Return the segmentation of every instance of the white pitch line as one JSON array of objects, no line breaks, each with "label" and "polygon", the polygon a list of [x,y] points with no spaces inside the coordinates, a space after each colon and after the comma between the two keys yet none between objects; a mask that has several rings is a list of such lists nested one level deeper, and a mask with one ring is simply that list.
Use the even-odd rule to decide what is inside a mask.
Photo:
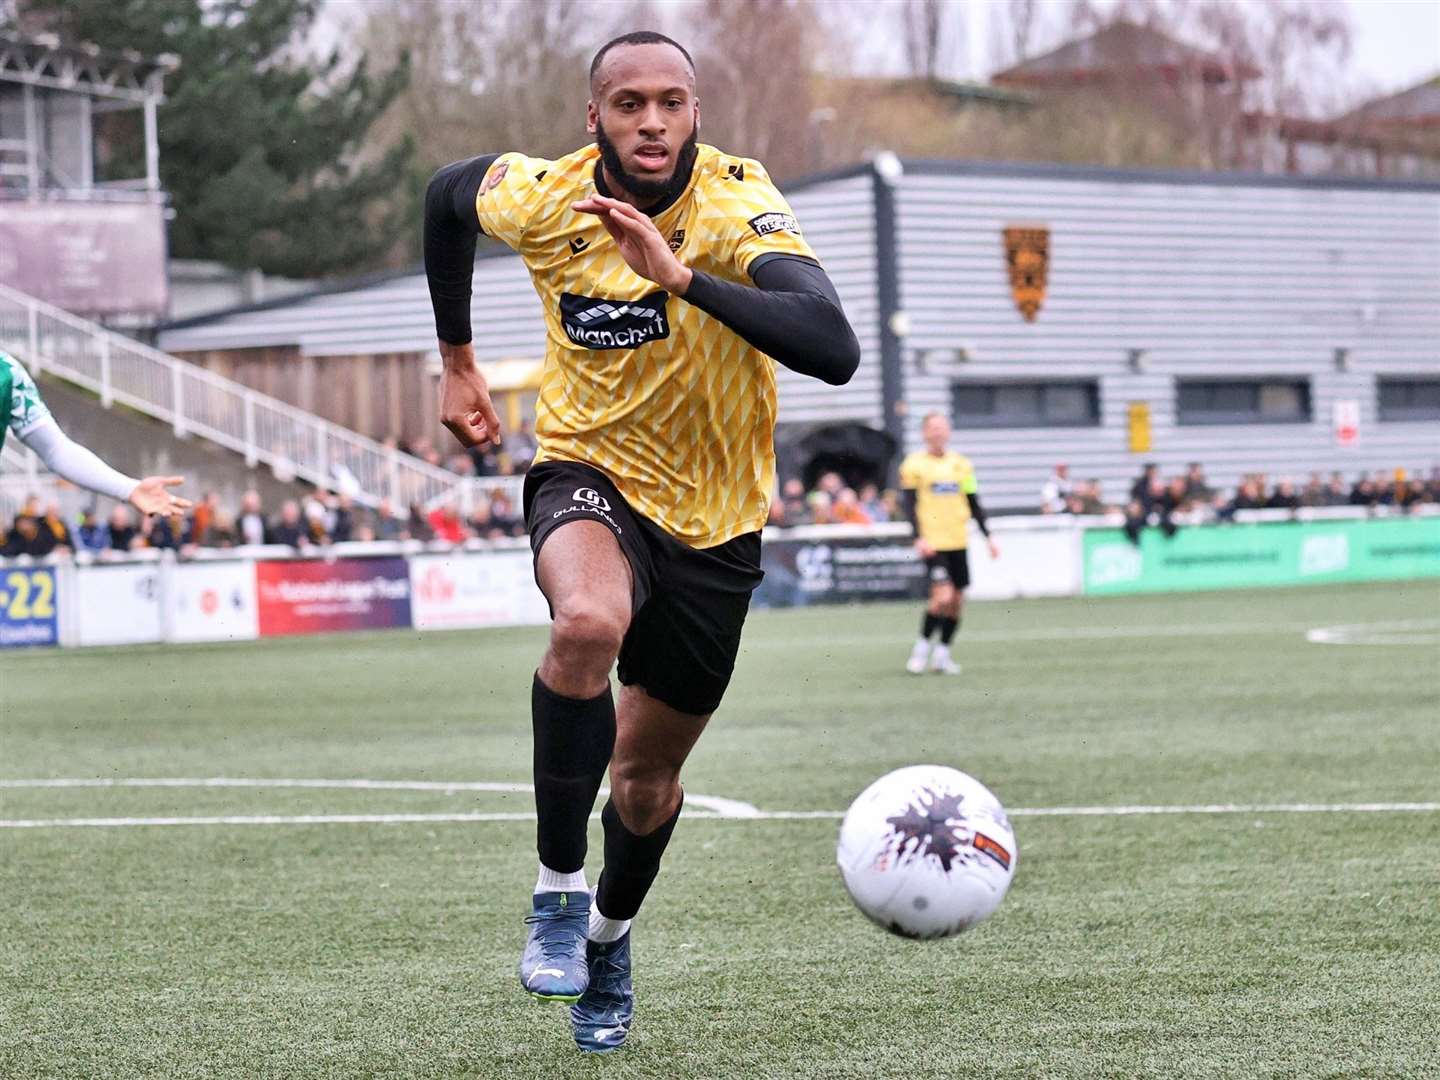
[{"label": "white pitch line", "polygon": [[[535,821],[534,812],[494,812],[490,813],[423,814],[246,815],[141,818],[137,817],[29,819],[0,820],[0,828],[96,827],[105,828],[152,826],[382,824],[431,824]],[[1012,817],[1112,817],[1158,815],[1200,815],[1286,813],[1383,813],[1440,812],[1440,802],[1317,804],[1212,804],[1185,806],[1143,806],[1018,808],[1007,812]],[[842,811],[757,811],[751,815],[735,816],[713,813],[689,814],[692,819],[724,821],[808,820],[841,820]]]},{"label": "white pitch line", "polygon": [[[276,788],[326,790],[391,790],[451,793],[464,791],[533,794],[533,784],[517,782],[433,781],[387,780],[359,778],[347,779],[209,777],[205,778],[53,778],[0,780],[0,789],[133,788]],[[751,817],[758,811],[754,805],[743,801],[686,792],[686,802],[726,817]],[[608,789],[601,787],[600,795],[608,795]]]}]

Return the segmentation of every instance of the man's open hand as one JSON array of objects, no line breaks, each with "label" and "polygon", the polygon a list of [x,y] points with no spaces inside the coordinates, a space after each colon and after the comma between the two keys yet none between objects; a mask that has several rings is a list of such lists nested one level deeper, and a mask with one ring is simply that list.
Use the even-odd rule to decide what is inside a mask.
[{"label": "man's open hand", "polygon": [[168,489],[183,483],[183,477],[175,476],[151,476],[141,480],[128,496],[128,502],[142,514],[170,516],[177,515],[193,506],[190,500],[172,494]]},{"label": "man's open hand", "polygon": [[473,344],[455,345],[441,341],[440,348],[443,364],[440,386],[440,418],[443,425],[467,448],[499,446],[501,442],[500,422],[492,403],[486,382],[475,363]]},{"label": "man's open hand", "polygon": [[635,273],[659,285],[672,295],[683,296],[688,288],[693,275],[690,269],[680,262],[649,216],[629,204],[596,194],[572,204],[572,209],[580,213],[589,213],[598,217],[614,240],[621,255]]}]

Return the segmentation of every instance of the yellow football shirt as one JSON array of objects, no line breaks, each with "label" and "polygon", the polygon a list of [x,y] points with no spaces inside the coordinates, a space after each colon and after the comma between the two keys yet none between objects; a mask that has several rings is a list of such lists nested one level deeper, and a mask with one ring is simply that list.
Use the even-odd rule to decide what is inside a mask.
[{"label": "yellow football shirt", "polygon": [[[573,211],[570,204],[594,193],[599,149],[592,145],[554,161],[504,153],[491,166],[475,200],[481,229],[519,252],[545,307],[547,343],[536,417],[537,460],[585,462],[607,474],[632,507],[689,546],[710,547],[763,527],[774,480],[773,430],[776,412],[775,363],[713,317],[631,271],[598,217]],[[702,143],[684,194],[652,220],[684,264],[718,278],[750,285],[749,266],[759,256],[773,253],[813,257],[788,205],[757,161],[728,156]]]},{"label": "yellow football shirt", "polygon": [[972,463],[964,455],[948,450],[938,457],[925,449],[907,455],[899,469],[902,489],[917,491],[917,516],[920,536],[940,551],[964,549],[968,546],[968,527],[971,516],[967,495],[978,493],[978,487]]}]

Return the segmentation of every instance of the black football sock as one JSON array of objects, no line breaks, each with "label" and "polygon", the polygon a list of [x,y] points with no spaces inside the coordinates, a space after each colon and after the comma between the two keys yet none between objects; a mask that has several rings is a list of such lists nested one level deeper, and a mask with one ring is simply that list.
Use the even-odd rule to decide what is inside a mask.
[{"label": "black football sock", "polygon": [[634,919],[658,872],[660,861],[683,808],[683,791],[681,803],[670,818],[650,834],[639,836],[629,831],[622,822],[612,799],[607,801],[601,815],[604,832],[604,866],[596,891],[596,907],[602,916],[611,920]]},{"label": "black football sock", "polygon": [[956,632],[959,626],[960,621],[958,617],[954,618],[943,617],[939,619],[940,637],[941,643],[947,646],[951,643]]},{"label": "black football sock", "polygon": [[573,873],[583,868],[587,846],[587,823],[613,750],[616,729],[614,701],[608,684],[604,693],[588,700],[563,697],[543,684],[537,672],[532,687],[533,765],[536,807],[538,820],[537,845],[541,865],[561,873]]},{"label": "black football sock", "polygon": [[941,624],[941,617],[928,611],[924,615],[922,623],[921,638],[924,640],[929,640],[936,630],[940,628]]}]

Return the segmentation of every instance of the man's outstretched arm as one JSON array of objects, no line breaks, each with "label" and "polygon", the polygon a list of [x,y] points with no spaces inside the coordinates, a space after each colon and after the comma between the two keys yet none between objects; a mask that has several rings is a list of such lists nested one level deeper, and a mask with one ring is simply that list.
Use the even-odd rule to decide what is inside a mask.
[{"label": "man's outstretched arm", "polygon": [[46,418],[19,436],[21,441],[38,455],[51,471],[77,486],[134,505],[141,513],[169,515],[191,507],[191,501],[173,495],[166,489],[182,483],[182,477],[148,477],[140,481],[113,469],[91,451],[70,439],[52,418]]}]

